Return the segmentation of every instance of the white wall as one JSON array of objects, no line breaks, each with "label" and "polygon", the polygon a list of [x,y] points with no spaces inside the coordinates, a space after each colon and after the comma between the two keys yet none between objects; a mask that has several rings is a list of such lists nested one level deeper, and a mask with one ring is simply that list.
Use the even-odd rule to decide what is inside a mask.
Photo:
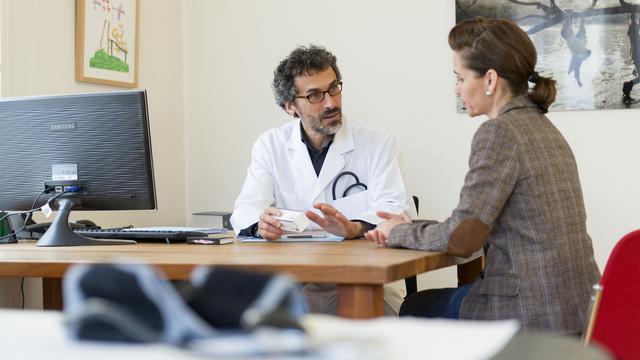
[{"label": "white wall", "polygon": [[[139,79],[139,88],[147,89],[158,205],[158,211],[100,212],[83,212],[71,213],[74,219],[89,218],[104,226],[116,226],[134,224],[138,226],[157,225],[182,225],[186,224],[185,195],[185,156],[183,83],[182,2],[173,0],[141,0]],[[114,87],[75,82],[74,78],[75,44],[75,0],[3,0],[3,76],[3,96],[13,96],[108,91],[119,89]],[[28,301],[38,304],[37,296],[31,296]]]},{"label": "white wall", "polygon": [[[190,0],[184,2],[186,146],[187,170],[187,213],[209,209],[230,210],[241,187],[250,158],[250,146],[261,132],[288,121],[288,117],[275,105],[270,87],[273,71],[278,62],[297,45],[311,43],[324,45],[337,55],[345,83],[343,95],[344,112],[351,118],[385,127],[396,133],[400,140],[407,187],[421,198],[421,217],[444,220],[456,204],[465,173],[471,136],[483,119],[471,119],[455,112],[454,79],[446,37],[455,20],[453,1],[398,0],[393,2],[360,0],[315,2],[291,0]],[[636,181],[640,173],[638,157],[640,153],[640,122],[638,110],[555,112],[549,116],[565,135],[573,149],[579,165],[588,215],[588,227],[592,236],[598,263],[603,266],[615,242],[625,233],[640,226],[640,187]],[[422,278],[422,286],[437,286],[454,283],[455,275],[451,268]]]},{"label": "white wall", "polygon": [[[141,0],[140,39],[139,88],[147,89],[148,93],[150,123],[155,176],[159,211],[103,212],[92,213],[80,212],[73,214],[74,218],[91,218],[108,227],[128,224],[143,225],[173,224],[180,225],[186,222],[184,191],[185,187],[184,164],[185,154],[183,84],[182,6],[180,1],[170,0]],[[5,96],[111,91],[122,89],[109,86],[76,82],[74,78],[75,44],[75,0],[7,0],[6,42],[3,46],[5,53],[4,67],[5,71]]]},{"label": "white wall", "polygon": [[[274,103],[270,87],[273,70],[278,62],[297,45],[313,42],[327,47],[337,55],[345,83],[343,99],[345,113],[351,118],[388,128],[401,140],[406,183],[411,192],[421,197],[421,216],[444,220],[456,204],[466,165],[471,137],[481,121],[455,113],[454,82],[446,36],[454,21],[453,1],[398,0],[394,2],[361,0],[312,2],[295,0],[141,0],[140,88],[148,89],[159,211],[150,212],[77,213],[74,218],[90,217],[107,226],[127,224],[146,225],[178,224],[195,221],[189,214],[200,210],[231,210],[248,166],[251,144],[260,133],[289,119]],[[615,243],[624,233],[639,227],[640,187],[635,180],[640,174],[638,162],[640,122],[637,110],[616,111],[554,112],[549,116],[569,140],[578,161],[589,218],[588,225],[601,268]],[[5,96],[113,90],[109,87],[74,82],[75,0],[4,0],[7,13],[3,18],[3,87]],[[421,286],[438,286],[455,283],[453,268],[426,275]]]}]

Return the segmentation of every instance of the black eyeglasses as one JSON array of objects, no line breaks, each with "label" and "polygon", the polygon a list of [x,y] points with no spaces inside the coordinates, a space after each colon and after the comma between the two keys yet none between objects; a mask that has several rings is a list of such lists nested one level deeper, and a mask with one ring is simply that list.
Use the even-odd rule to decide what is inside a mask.
[{"label": "black eyeglasses", "polygon": [[342,89],[342,82],[338,82],[333,84],[325,91],[317,91],[310,94],[306,96],[296,96],[296,98],[305,98],[311,103],[317,103],[323,101],[325,98],[325,94],[327,93],[331,96],[335,96],[341,93]]}]

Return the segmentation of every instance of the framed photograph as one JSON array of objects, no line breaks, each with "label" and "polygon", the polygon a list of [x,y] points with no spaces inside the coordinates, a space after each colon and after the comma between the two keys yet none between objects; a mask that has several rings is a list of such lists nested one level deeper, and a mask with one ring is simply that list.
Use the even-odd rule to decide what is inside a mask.
[{"label": "framed photograph", "polygon": [[129,88],[134,88],[138,86],[139,11],[139,0],[76,0],[76,81],[96,83]]},{"label": "framed photograph", "polygon": [[640,55],[640,2],[636,0],[550,0],[532,1],[510,0],[455,0],[456,20],[460,21],[478,16],[513,19],[530,36],[537,50],[537,70],[543,76],[552,76],[557,82],[557,97],[550,110],[582,110],[640,108]]}]

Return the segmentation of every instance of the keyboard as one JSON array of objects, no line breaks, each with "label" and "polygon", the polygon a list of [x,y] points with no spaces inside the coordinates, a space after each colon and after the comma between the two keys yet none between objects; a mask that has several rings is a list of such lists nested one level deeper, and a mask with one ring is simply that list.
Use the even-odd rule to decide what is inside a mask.
[{"label": "keyboard", "polygon": [[195,231],[160,230],[129,230],[126,228],[111,228],[107,229],[80,229],[74,230],[74,233],[88,237],[100,239],[126,239],[135,240],[139,242],[165,242],[169,243],[174,242],[186,242],[187,238],[192,237],[208,237],[207,233]]}]

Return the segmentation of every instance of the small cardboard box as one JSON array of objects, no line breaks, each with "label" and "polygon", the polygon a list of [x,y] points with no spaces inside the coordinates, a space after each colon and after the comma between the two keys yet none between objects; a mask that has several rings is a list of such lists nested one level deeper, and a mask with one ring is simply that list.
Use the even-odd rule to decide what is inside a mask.
[{"label": "small cardboard box", "polygon": [[295,211],[291,210],[279,209],[282,215],[274,217],[282,223],[282,230],[300,232],[305,230],[310,223],[310,221],[303,212]]}]

